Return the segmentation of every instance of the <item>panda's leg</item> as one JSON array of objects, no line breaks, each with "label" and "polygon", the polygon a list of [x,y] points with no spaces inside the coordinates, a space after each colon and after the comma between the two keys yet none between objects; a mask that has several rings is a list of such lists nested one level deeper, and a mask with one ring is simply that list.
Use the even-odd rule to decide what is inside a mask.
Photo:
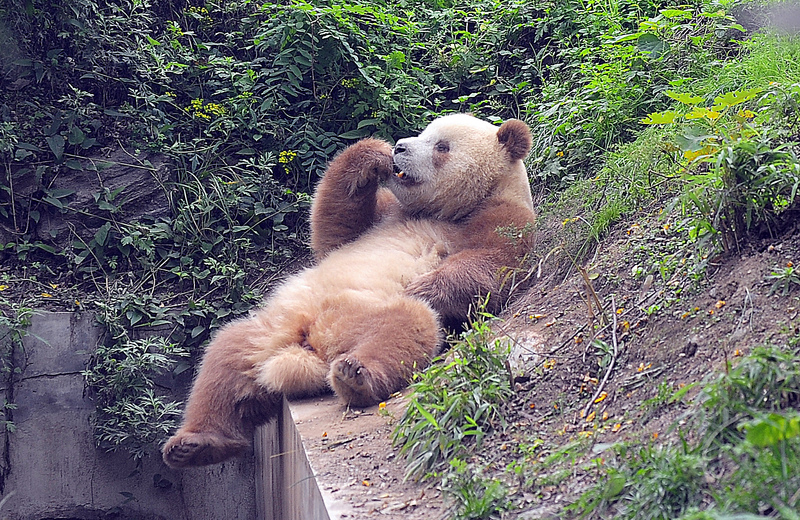
[{"label": "panda's leg", "polygon": [[[308,308],[298,294],[293,298],[277,298],[250,318],[233,322],[222,328],[208,345],[186,406],[183,424],[162,448],[163,460],[172,467],[194,466],[218,463],[242,452],[249,446],[255,427],[267,421],[278,413],[283,394],[315,393],[328,387],[326,379],[328,364],[304,346],[305,333],[311,318],[307,312],[298,310],[298,306]],[[280,374],[284,368],[282,385],[265,376],[265,367],[272,367],[272,373]]]},{"label": "panda's leg", "polygon": [[329,365],[305,337],[300,342],[288,346],[258,365],[257,383],[270,392],[283,394],[290,398],[318,395],[330,390],[327,380]]},{"label": "panda's leg", "polygon": [[345,339],[353,346],[339,354],[331,363],[329,379],[331,386],[344,402],[353,406],[362,407],[378,403],[404,387],[413,373],[426,367],[439,350],[442,342],[441,326],[438,315],[423,301],[412,298],[402,298],[381,307],[365,311],[363,315],[354,313],[350,331]]},{"label": "panda's leg", "polygon": [[162,449],[163,459],[171,467],[195,466],[217,463],[239,454],[249,446],[254,427],[276,414],[281,401],[281,395],[267,392],[257,385],[252,374],[253,365],[252,358],[258,344],[271,336],[273,331],[258,320],[251,318],[233,322],[219,330],[206,349],[199,372],[194,382],[186,407],[182,426],[168,441]]}]

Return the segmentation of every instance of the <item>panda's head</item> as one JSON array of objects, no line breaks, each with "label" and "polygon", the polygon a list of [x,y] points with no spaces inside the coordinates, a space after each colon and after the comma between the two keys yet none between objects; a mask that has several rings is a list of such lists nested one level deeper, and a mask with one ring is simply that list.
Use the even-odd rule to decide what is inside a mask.
[{"label": "panda's head", "polygon": [[389,187],[408,213],[415,215],[451,220],[459,219],[469,214],[498,188],[511,183],[519,186],[520,196],[527,199],[526,203],[530,205],[530,192],[522,160],[531,149],[531,134],[526,124],[518,120],[509,120],[499,127],[465,114],[454,114],[435,119],[419,136],[398,140],[394,148],[395,175],[390,178]]}]

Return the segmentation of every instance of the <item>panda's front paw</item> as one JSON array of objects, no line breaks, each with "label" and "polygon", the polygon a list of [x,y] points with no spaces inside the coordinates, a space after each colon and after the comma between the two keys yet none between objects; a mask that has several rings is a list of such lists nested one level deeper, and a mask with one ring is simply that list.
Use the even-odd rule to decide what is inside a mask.
[{"label": "panda's front paw", "polygon": [[359,141],[345,150],[342,155],[346,157],[346,162],[349,166],[349,174],[346,180],[349,184],[348,191],[353,194],[366,187],[372,185],[377,186],[378,182],[388,179],[392,174],[393,168],[391,148],[387,142],[372,138]]}]

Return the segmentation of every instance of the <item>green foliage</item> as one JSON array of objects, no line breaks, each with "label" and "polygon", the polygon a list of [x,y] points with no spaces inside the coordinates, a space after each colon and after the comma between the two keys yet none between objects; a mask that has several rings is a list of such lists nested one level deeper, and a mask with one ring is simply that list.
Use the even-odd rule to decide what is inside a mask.
[{"label": "green foliage", "polygon": [[500,405],[512,395],[510,376],[505,360],[508,353],[508,346],[493,338],[487,315],[481,314],[462,335],[443,359],[438,359],[425,371],[416,375],[411,387],[413,391],[409,405],[393,433],[393,442],[401,446],[400,453],[407,459],[407,476],[418,478],[446,468],[449,461],[465,453],[472,438],[478,447],[487,433],[503,426],[504,420],[500,412]]},{"label": "green foliage", "polygon": [[728,17],[710,6],[664,9],[660,2],[575,2],[566,0],[554,2],[540,22],[541,41],[559,45],[558,49],[546,47],[540,51],[546,81],[539,96],[532,96],[527,107],[534,122],[534,174],[548,183],[565,186],[582,176],[592,176],[602,165],[604,156],[613,145],[632,141],[638,132],[633,122],[666,102],[663,92],[674,84],[682,83],[707,61],[715,46],[733,25]]},{"label": "green foliage", "polygon": [[757,347],[752,353],[728,373],[722,375],[716,380],[706,385],[699,398],[703,402],[702,413],[697,417],[706,423],[705,444],[710,445],[730,444],[742,440],[745,435],[740,427],[744,423],[764,413],[775,412],[791,407],[800,401],[800,356],[796,352],[786,351],[777,348]]},{"label": "green foliage", "polygon": [[[794,204],[800,184],[800,162],[791,147],[774,144],[771,129],[775,124],[770,107],[785,95],[778,86],[766,92],[761,88],[731,91],[716,96],[709,108],[699,105],[705,99],[691,94],[666,91],[667,95],[687,107],[683,113],[672,111],[652,113],[640,122],[649,125],[677,125],[674,150],[683,166],[681,177],[683,188],[676,200],[690,219],[687,225],[691,237],[695,239],[712,239],[727,250],[737,247],[748,231],[757,224],[771,225],[780,213]],[[770,111],[770,118],[757,117],[757,113],[742,107],[760,97],[759,107],[753,107],[760,112]]]},{"label": "green foliage", "polygon": [[792,264],[791,264],[781,268],[777,268],[767,276],[767,280],[772,280],[772,284],[770,290],[770,295],[780,290],[782,296],[786,296],[790,292],[794,285],[800,285],[800,276]]},{"label": "green foliage", "polygon": [[97,408],[94,419],[95,437],[98,446],[109,451],[124,449],[137,460],[150,452],[176,428],[181,415],[180,403],[157,394],[157,386],[154,378],[175,368],[179,358],[188,356],[188,351],[161,338],[134,340],[127,339],[110,342],[109,346],[99,345],[93,355],[89,367],[82,373],[92,392]]},{"label": "green foliage", "polygon": [[453,499],[455,510],[454,520],[484,520],[499,518],[501,513],[509,508],[510,502],[507,498],[507,490],[503,483],[497,480],[489,480],[482,477],[465,462],[459,459],[454,459],[450,461],[451,469],[443,481],[443,488],[447,495]]},{"label": "green foliage", "polygon": [[617,504],[615,517],[630,519],[672,519],[678,517],[688,510],[689,506],[699,504],[706,495],[704,476],[707,462],[704,458],[687,450],[686,446],[668,448],[656,446],[646,446],[632,449],[619,444],[615,449],[620,460],[624,461],[621,470],[613,469],[608,470],[607,481],[595,487],[583,497],[579,506],[585,508],[587,512],[611,503]]},{"label": "green foliage", "polygon": [[686,418],[689,429],[683,430],[681,443],[640,447],[621,445],[614,446],[617,461],[605,470],[600,482],[587,492],[570,508],[590,518],[602,518],[605,511],[613,510],[616,518],[763,518],[755,514],[795,520],[800,498],[796,493],[800,480],[800,418],[794,408],[800,400],[800,354],[774,347],[760,347],[733,368],[705,384],[694,408]]},{"label": "green foliage", "polygon": [[[13,412],[16,408],[14,401],[14,385],[24,365],[24,355],[23,338],[27,335],[33,313],[33,309],[19,303],[10,302],[0,296],[0,380],[6,390],[4,400],[0,407],[0,432],[4,435],[14,431]],[[0,284],[0,291],[8,287],[6,285]],[[5,473],[0,471],[0,477]]]}]

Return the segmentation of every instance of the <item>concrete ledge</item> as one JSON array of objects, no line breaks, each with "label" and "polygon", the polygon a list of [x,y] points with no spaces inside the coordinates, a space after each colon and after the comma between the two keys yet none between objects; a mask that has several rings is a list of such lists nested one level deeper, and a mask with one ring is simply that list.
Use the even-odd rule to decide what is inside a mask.
[{"label": "concrete ledge", "polygon": [[314,473],[306,456],[302,441],[295,426],[286,400],[284,399],[282,412],[275,420],[257,429],[254,442],[256,457],[256,497],[257,519],[262,520],[330,520],[329,516],[315,479]]},{"label": "concrete ledge", "polygon": [[391,437],[394,425],[404,412],[408,400],[401,396],[390,399],[382,411],[376,406],[363,410],[347,410],[333,394],[323,397],[289,402],[289,408],[327,510],[331,519],[356,519],[372,517],[409,520],[429,520],[441,518],[445,511],[439,491],[430,485],[404,481],[405,465],[397,456],[397,450],[392,446]]}]

